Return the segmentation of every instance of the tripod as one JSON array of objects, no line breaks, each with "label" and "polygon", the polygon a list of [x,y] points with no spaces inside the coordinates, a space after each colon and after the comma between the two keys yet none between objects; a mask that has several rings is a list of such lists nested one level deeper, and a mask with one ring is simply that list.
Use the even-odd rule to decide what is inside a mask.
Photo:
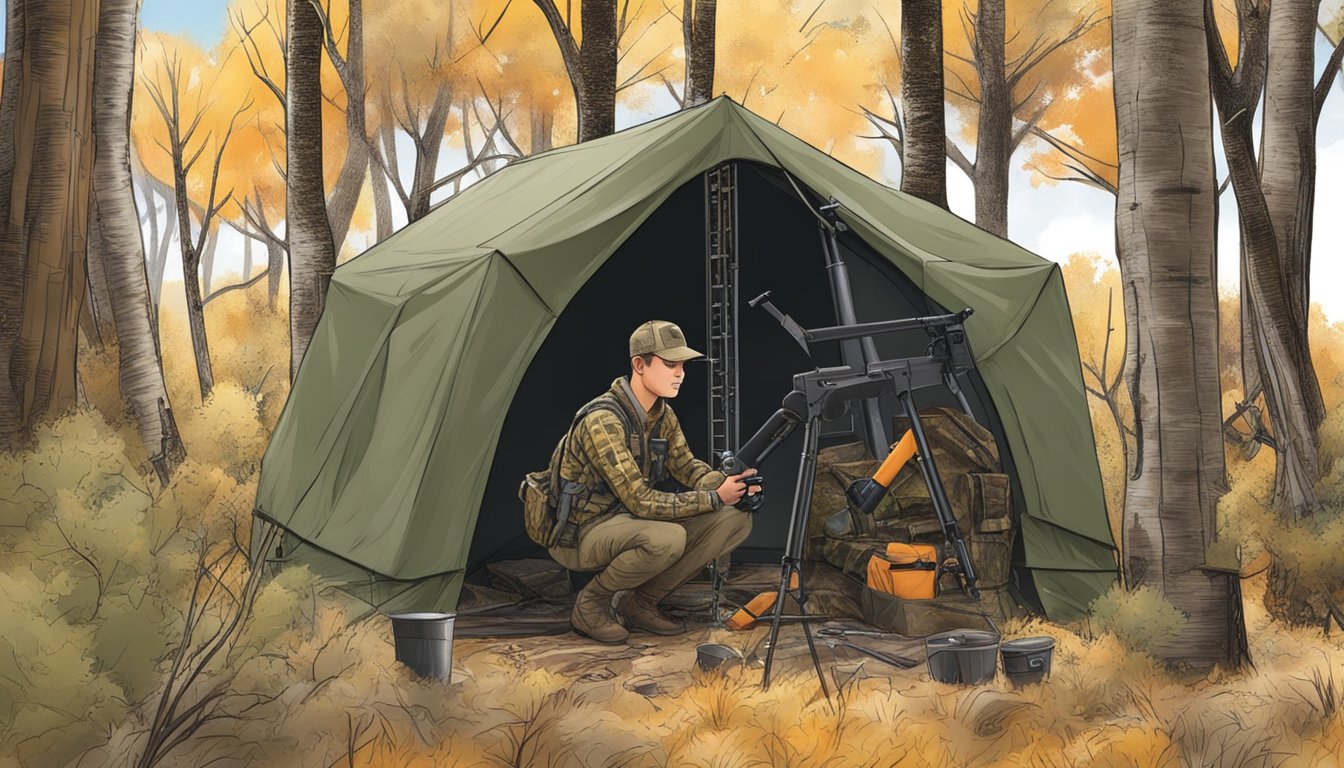
[{"label": "tripod", "polygon": [[[813,665],[828,699],[829,692],[810,628],[805,580],[802,565],[807,525],[815,478],[821,420],[843,416],[851,401],[875,401],[884,391],[896,394],[911,421],[911,428],[920,457],[920,465],[945,537],[955,552],[956,565],[946,568],[960,576],[966,592],[979,599],[975,572],[938,473],[913,397],[913,390],[946,385],[946,378],[974,367],[962,323],[972,314],[969,308],[955,314],[839,326],[811,330],[802,328],[791,318],[779,312],[768,300],[768,292],[750,301],[751,306],[763,305],[808,352],[808,343],[860,338],[883,333],[923,329],[941,343],[931,344],[927,355],[816,369],[793,376],[793,389],[784,399],[781,406],[736,454],[725,450],[721,457],[721,470],[731,475],[760,464],[800,423],[804,424],[804,445],[796,482],[785,551],[781,559],[781,581],[773,609],[762,687],[769,688],[780,623],[787,618],[802,621]],[[783,610],[786,595],[795,594],[800,614],[786,617]],[[797,589],[788,588],[796,575]]]}]

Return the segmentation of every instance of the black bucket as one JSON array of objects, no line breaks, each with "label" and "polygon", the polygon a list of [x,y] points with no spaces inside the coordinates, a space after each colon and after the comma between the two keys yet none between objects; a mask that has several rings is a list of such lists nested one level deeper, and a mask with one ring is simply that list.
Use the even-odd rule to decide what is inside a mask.
[{"label": "black bucket", "polygon": [[450,682],[452,658],[452,641],[456,613],[419,612],[388,615],[392,619],[396,659],[411,668],[418,676]]},{"label": "black bucket", "polygon": [[1052,653],[1055,643],[1053,638],[1046,636],[1038,636],[1007,641],[1002,644],[1000,650],[1003,659],[1004,671],[1011,684],[1015,687],[1041,682],[1050,675]]},{"label": "black bucket", "polygon": [[929,672],[934,680],[945,683],[974,685],[992,681],[996,673],[999,636],[995,633],[979,630],[954,630],[929,636],[925,642]]}]

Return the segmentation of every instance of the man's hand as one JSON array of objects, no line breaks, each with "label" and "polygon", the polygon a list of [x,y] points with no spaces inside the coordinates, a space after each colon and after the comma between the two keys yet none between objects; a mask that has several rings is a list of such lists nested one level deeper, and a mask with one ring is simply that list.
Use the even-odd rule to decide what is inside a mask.
[{"label": "man's hand", "polygon": [[759,490],[755,488],[748,489],[742,481],[742,478],[757,474],[757,469],[749,468],[738,474],[728,476],[716,491],[725,505],[736,505],[746,493],[755,493]]}]

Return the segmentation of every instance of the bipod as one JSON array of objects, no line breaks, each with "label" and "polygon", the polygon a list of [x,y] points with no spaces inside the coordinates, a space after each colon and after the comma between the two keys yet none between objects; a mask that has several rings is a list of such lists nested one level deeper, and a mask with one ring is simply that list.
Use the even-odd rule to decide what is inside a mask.
[{"label": "bipod", "polygon": [[[762,690],[769,690],[774,656],[781,622],[785,617],[783,613],[786,595],[795,593],[799,614],[787,618],[801,620],[812,661],[825,696],[830,699],[829,689],[820,662],[807,611],[806,583],[802,570],[802,558],[806,528],[816,470],[819,430],[818,418],[809,418],[805,424],[804,447],[791,515],[789,532],[784,554],[781,560],[781,580],[773,610],[762,682]],[[796,591],[790,588],[795,575],[797,583]]]}]

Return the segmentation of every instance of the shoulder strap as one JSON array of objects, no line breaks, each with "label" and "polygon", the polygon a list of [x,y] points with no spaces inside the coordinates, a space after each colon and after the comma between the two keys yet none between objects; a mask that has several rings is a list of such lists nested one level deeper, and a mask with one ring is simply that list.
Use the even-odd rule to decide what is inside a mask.
[{"label": "shoulder strap", "polygon": [[558,453],[553,461],[550,482],[550,487],[553,494],[558,493],[560,467],[568,450],[567,444],[573,430],[582,419],[590,413],[599,410],[605,410],[613,412],[621,422],[628,435],[630,430],[629,420],[623,409],[606,395],[602,395],[590,401],[579,409],[562,439]]}]

